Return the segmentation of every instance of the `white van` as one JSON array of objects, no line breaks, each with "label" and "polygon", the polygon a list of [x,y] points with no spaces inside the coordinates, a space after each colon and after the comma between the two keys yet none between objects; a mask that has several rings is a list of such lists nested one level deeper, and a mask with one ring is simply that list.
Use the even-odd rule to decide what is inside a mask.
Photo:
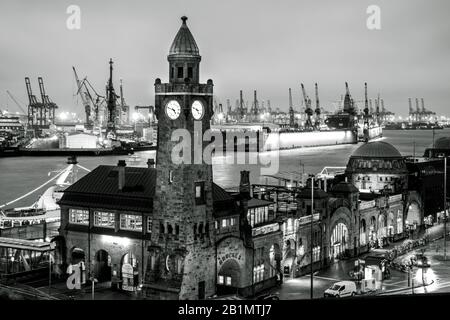
[{"label": "white van", "polygon": [[354,282],[350,281],[342,281],[334,284],[328,289],[324,292],[324,297],[343,297],[352,296],[356,295],[357,290],[356,289],[356,285]]}]

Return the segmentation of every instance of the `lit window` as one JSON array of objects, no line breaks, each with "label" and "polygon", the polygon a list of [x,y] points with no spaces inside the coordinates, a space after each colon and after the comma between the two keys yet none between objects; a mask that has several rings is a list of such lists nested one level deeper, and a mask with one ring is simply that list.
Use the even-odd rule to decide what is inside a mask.
[{"label": "lit window", "polygon": [[216,219],[215,224],[215,229],[219,229],[219,223]]},{"label": "lit window", "polygon": [[115,228],[115,214],[110,212],[103,212],[95,211],[94,214],[94,225],[96,226],[108,228]]},{"label": "lit window", "polygon": [[196,205],[200,205],[205,204],[205,194],[204,183],[203,181],[201,182],[196,182],[195,185],[195,199]]},{"label": "lit window", "polygon": [[228,276],[224,278],[226,278],[226,285],[231,286],[231,277]]},{"label": "lit window", "polygon": [[142,216],[138,215],[125,214],[121,214],[120,217],[120,229],[126,230],[141,231],[142,231]]},{"label": "lit window", "polygon": [[222,228],[228,227],[227,226],[227,220],[226,219],[222,219]]},{"label": "lit window", "polygon": [[147,218],[147,233],[152,233],[152,229],[153,221],[151,218]]},{"label": "lit window", "polygon": [[224,284],[224,276],[220,275],[219,275],[218,279],[218,283],[220,284]]},{"label": "lit window", "polygon": [[89,225],[89,212],[88,210],[74,209],[69,209],[69,222],[75,224]]}]

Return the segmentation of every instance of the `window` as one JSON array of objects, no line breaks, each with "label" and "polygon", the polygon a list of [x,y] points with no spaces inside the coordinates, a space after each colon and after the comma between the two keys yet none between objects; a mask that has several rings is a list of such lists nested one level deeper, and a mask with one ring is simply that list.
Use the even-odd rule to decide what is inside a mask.
[{"label": "window", "polygon": [[260,264],[262,265],[256,266],[253,269],[254,275],[253,273],[255,283],[264,280],[264,264]]},{"label": "window", "polygon": [[193,68],[192,67],[188,67],[188,78],[193,78]]},{"label": "window", "polygon": [[224,284],[224,276],[220,275],[219,275],[218,279],[218,283],[220,284]]},{"label": "window", "polygon": [[215,224],[215,229],[219,229],[219,223],[216,219]]},{"label": "window", "polygon": [[108,228],[115,228],[115,214],[110,212],[105,212],[95,211],[94,214],[94,225],[96,226]]},{"label": "window", "polygon": [[170,73],[170,77],[173,78],[174,76],[174,67],[171,67]]},{"label": "window", "polygon": [[153,220],[151,218],[147,218],[147,231],[148,233],[152,233]]},{"label": "window", "polygon": [[142,216],[138,215],[126,214],[121,214],[120,217],[120,229],[124,230],[141,231],[142,231]]},{"label": "window", "polygon": [[89,212],[88,210],[74,209],[69,209],[69,222],[75,224],[89,225]]},{"label": "window", "polygon": [[205,193],[204,187],[204,183],[203,181],[201,182],[196,182],[195,185],[195,199],[196,205],[200,205],[205,204],[205,197],[204,193]]},{"label": "window", "polygon": [[169,184],[172,184],[173,180],[173,172],[171,169],[169,172]]},{"label": "window", "polygon": [[227,286],[231,286],[231,277],[228,276],[224,278],[226,278],[226,284]]},{"label": "window", "polygon": [[222,228],[228,227],[227,226],[227,220],[226,219],[222,219]]},{"label": "window", "polygon": [[177,67],[177,78],[183,78],[183,67]]},{"label": "window", "polygon": [[317,246],[313,248],[313,262],[319,261],[320,259],[320,246]]}]

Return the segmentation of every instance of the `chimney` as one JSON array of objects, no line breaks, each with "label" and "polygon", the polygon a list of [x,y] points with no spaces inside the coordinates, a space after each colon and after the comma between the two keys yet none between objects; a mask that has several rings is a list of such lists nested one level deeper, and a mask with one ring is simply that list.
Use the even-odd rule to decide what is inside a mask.
[{"label": "chimney", "polygon": [[152,157],[151,159],[148,159],[147,164],[149,169],[151,168],[155,168],[155,161]]},{"label": "chimney", "polygon": [[240,181],[239,190],[240,196],[244,199],[250,199],[250,190],[249,171],[240,171]]},{"label": "chimney", "polygon": [[125,170],[126,164],[125,160],[119,160],[118,163],[118,188],[121,192],[122,191],[125,185]]}]

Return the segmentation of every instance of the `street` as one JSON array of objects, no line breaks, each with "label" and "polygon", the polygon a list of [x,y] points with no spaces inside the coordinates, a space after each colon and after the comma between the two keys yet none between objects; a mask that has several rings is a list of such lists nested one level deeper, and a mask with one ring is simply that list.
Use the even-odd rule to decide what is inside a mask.
[{"label": "street", "polygon": [[[430,264],[430,268],[419,268],[415,267],[412,272],[413,283],[414,289],[408,285],[408,273],[403,272],[390,268],[391,275],[390,279],[383,280],[381,286],[381,290],[371,294],[379,295],[416,294],[450,292],[450,258],[448,253],[446,261],[443,261],[444,242],[443,238],[429,243],[425,247],[420,247],[396,259],[398,261],[407,260],[417,253],[423,253],[427,257]],[[348,273],[353,269],[356,258],[338,261],[327,268],[314,273],[313,282],[313,298],[324,298],[324,291],[336,282],[347,280],[352,281]],[[282,300],[310,299],[310,288],[311,282],[310,273],[301,277],[295,278],[285,278],[284,282],[281,287],[272,291],[275,294]],[[442,233],[443,225],[436,225],[428,230],[427,233],[431,239],[437,239]],[[376,254],[385,252],[387,248],[371,250],[370,254]],[[450,247],[449,240],[447,237],[447,242],[446,251],[450,254]],[[369,254],[364,254],[358,258],[363,258]],[[357,296],[363,296],[359,291]],[[357,284],[358,292],[361,287]]]}]

